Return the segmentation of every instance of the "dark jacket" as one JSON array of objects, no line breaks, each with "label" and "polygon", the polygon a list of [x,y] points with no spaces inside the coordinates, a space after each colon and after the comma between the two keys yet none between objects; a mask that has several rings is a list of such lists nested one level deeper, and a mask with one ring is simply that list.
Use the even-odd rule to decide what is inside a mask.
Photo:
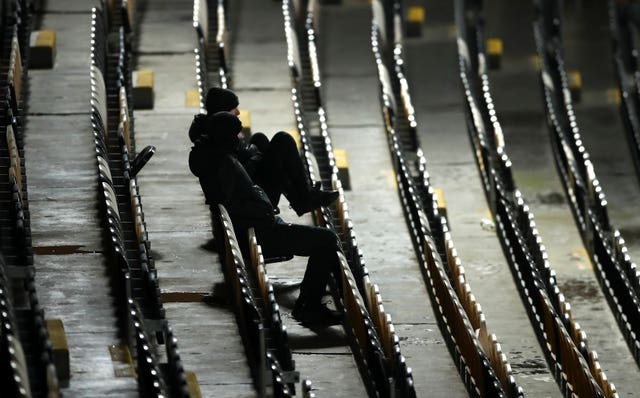
[{"label": "dark jacket", "polygon": [[[241,142],[235,152],[239,161],[253,180],[255,180],[257,167],[263,156],[259,149],[254,145]],[[206,121],[207,115],[203,114],[197,114],[194,117],[188,133],[190,140],[195,144],[203,141],[207,139],[206,128]]]},{"label": "dark jacket", "polygon": [[205,139],[196,142],[191,151],[189,158],[189,166],[192,173],[198,177],[207,203],[211,207],[223,204],[233,220],[235,228],[245,228],[272,224],[274,220],[274,209],[267,196],[261,188],[254,183],[238,159],[234,151],[230,150],[221,150],[207,140]]},{"label": "dark jacket", "polygon": [[256,179],[256,171],[258,170],[258,166],[264,156],[262,154],[255,145],[251,144],[246,144],[243,142],[241,142],[239,147],[236,152],[239,161],[245,169],[254,182]]}]

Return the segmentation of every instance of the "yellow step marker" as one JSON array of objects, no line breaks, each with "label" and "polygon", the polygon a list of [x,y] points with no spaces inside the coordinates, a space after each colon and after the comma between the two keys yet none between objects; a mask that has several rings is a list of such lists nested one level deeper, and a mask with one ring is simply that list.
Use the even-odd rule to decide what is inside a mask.
[{"label": "yellow step marker", "polygon": [[571,98],[573,102],[580,102],[581,97],[582,83],[581,73],[578,71],[571,71],[567,73],[568,86],[571,94]]},{"label": "yellow step marker", "polygon": [[298,130],[289,130],[288,133],[292,136],[296,143],[297,148],[300,149],[302,146],[301,138]]},{"label": "yellow step marker", "polygon": [[246,139],[250,138],[252,133],[251,124],[251,115],[249,111],[245,110],[240,110],[240,112],[239,116],[238,116],[242,123],[242,132]]},{"label": "yellow step marker", "polygon": [[139,71],[134,71],[133,74],[134,87],[142,87],[149,88],[154,86],[154,72],[151,70],[141,70]]},{"label": "yellow step marker", "polygon": [[608,102],[613,104],[618,105],[621,103],[621,93],[619,89],[617,88],[607,89],[607,96]]},{"label": "yellow step marker", "polygon": [[388,170],[386,174],[388,183],[390,187],[397,189],[398,189],[398,186],[397,175],[395,171],[396,170],[390,169],[392,170]]},{"label": "yellow step marker", "polygon": [[452,39],[457,39],[458,35],[458,30],[456,25],[454,24],[450,24],[447,29],[448,37]]},{"label": "yellow step marker", "polygon": [[493,216],[493,215],[490,209],[487,209],[482,213],[487,217],[480,220],[480,225],[483,230],[490,232],[494,232],[495,230],[495,222]]},{"label": "yellow step marker", "polygon": [[36,69],[49,69],[54,67],[56,52],[56,32],[52,30],[44,30],[40,31],[35,31],[30,34],[30,48],[29,67]]},{"label": "yellow step marker", "polygon": [[351,190],[349,171],[348,170],[348,162],[347,151],[343,149],[334,149],[333,153],[337,169],[338,167],[338,177],[342,184],[343,190]]},{"label": "yellow step marker", "polygon": [[540,71],[541,67],[541,60],[539,56],[537,55],[533,55],[529,57],[529,59],[536,71]]},{"label": "yellow step marker", "polygon": [[201,105],[200,100],[200,95],[198,90],[191,90],[186,92],[186,107],[191,108],[200,108]]},{"label": "yellow step marker", "polygon": [[200,390],[198,381],[196,376],[194,372],[190,371],[186,371],[185,374],[186,376],[189,395],[192,398],[202,398],[201,390]]},{"label": "yellow step marker", "polygon": [[488,39],[486,44],[487,48],[487,59],[489,69],[499,69],[501,65],[501,61],[503,54],[503,43],[501,39],[495,38]]},{"label": "yellow step marker", "polygon": [[445,217],[447,217],[447,213],[446,204],[444,196],[442,189],[436,188],[434,190],[435,195],[436,195],[438,211]]},{"label": "yellow step marker", "polygon": [[590,257],[588,251],[583,247],[572,250],[571,255],[572,259],[578,260],[578,269],[583,270],[587,269],[589,270],[593,270],[593,265]]},{"label": "yellow step marker", "polygon": [[134,108],[137,109],[153,109],[154,103],[154,72],[151,70],[139,70],[132,73],[133,96]]},{"label": "yellow step marker", "polygon": [[124,344],[115,344],[108,347],[111,357],[115,377],[136,377],[135,366],[131,355],[128,346]]},{"label": "yellow step marker", "polygon": [[48,319],[46,323],[47,328],[52,347],[53,360],[56,368],[56,371],[59,382],[63,385],[67,385],[70,377],[70,360],[69,349],[62,320],[58,319]]},{"label": "yellow step marker", "polygon": [[409,7],[407,14],[406,29],[406,33],[408,37],[418,37],[422,35],[422,28],[424,24],[425,20],[425,12],[424,7],[418,6]]}]

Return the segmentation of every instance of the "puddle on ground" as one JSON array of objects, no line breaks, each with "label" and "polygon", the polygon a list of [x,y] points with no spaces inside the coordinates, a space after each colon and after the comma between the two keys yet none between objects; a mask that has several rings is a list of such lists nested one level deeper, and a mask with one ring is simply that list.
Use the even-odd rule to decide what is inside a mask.
[{"label": "puddle on ground", "polygon": [[85,246],[79,245],[58,245],[56,246],[34,246],[33,249],[34,254],[39,255],[69,255],[74,254],[93,253],[97,253],[94,251],[81,250]]},{"label": "puddle on ground", "polygon": [[421,346],[440,345],[445,344],[445,341],[439,336],[431,338],[400,336],[399,339],[403,344],[417,346]]},{"label": "puddle on ground", "polygon": [[514,351],[514,352],[509,353],[509,362],[515,374],[521,374],[530,375],[541,374],[548,374],[548,370],[546,361],[542,357],[526,358],[522,358],[522,353]]},{"label": "puddle on ground", "polygon": [[599,301],[600,293],[600,286],[596,283],[578,279],[569,279],[558,283],[558,286],[569,302],[576,301],[582,301],[586,300],[591,301]]},{"label": "puddle on ground", "polygon": [[535,197],[537,201],[543,204],[552,205],[560,205],[565,203],[565,198],[563,193],[554,191],[550,191],[544,192],[537,193]]},{"label": "puddle on ground", "polygon": [[534,375],[537,374],[548,374],[549,372],[546,362],[542,359],[528,359],[518,363],[510,361],[511,366],[515,374],[520,374]]}]

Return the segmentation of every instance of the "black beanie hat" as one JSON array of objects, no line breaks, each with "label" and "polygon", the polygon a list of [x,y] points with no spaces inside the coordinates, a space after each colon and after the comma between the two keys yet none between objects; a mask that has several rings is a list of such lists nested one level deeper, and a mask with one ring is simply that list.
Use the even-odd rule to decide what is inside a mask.
[{"label": "black beanie hat", "polygon": [[229,112],[218,112],[207,118],[207,129],[209,140],[222,149],[234,149],[239,142],[238,134],[242,129],[242,123],[238,117]]},{"label": "black beanie hat", "polygon": [[230,111],[235,108],[237,108],[239,104],[239,100],[236,94],[232,91],[227,89],[216,87],[212,87],[207,93],[205,103],[207,113],[212,114],[223,111]]}]

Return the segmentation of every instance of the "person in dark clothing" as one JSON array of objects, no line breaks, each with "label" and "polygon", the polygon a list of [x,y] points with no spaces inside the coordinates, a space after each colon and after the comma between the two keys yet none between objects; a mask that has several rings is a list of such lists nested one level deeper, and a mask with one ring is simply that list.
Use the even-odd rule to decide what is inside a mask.
[{"label": "person in dark clothing", "polygon": [[207,203],[211,207],[221,204],[225,206],[232,220],[236,234],[240,243],[247,242],[247,229],[253,227],[258,241],[266,257],[296,255],[309,257],[308,263],[300,288],[300,294],[296,302],[292,315],[304,324],[339,324],[342,319],[342,313],[327,308],[320,301],[325,294],[331,271],[337,273],[339,264],[338,253],[340,249],[339,240],[335,233],[325,228],[287,223],[275,214],[273,204],[261,188],[254,183],[238,158],[237,151],[242,124],[236,116],[228,112],[219,112],[205,119],[205,127],[208,134],[203,134],[192,149],[189,158],[189,167],[193,174],[198,177]]},{"label": "person in dark clothing", "polygon": [[[281,195],[285,195],[294,211],[300,216],[319,207],[328,205],[334,202],[338,196],[338,192],[321,190],[318,186],[312,187],[307,176],[294,139],[290,134],[280,131],[270,140],[262,133],[253,134],[248,145],[241,140],[236,151],[237,157],[253,181],[257,183],[267,194],[273,205],[277,208]],[[225,111],[239,116],[239,101],[237,95],[230,90],[214,87],[208,91],[205,103],[207,115],[213,115],[218,112]],[[189,137],[194,144],[207,134],[206,127],[206,115],[200,114],[195,116],[189,131]]]}]

